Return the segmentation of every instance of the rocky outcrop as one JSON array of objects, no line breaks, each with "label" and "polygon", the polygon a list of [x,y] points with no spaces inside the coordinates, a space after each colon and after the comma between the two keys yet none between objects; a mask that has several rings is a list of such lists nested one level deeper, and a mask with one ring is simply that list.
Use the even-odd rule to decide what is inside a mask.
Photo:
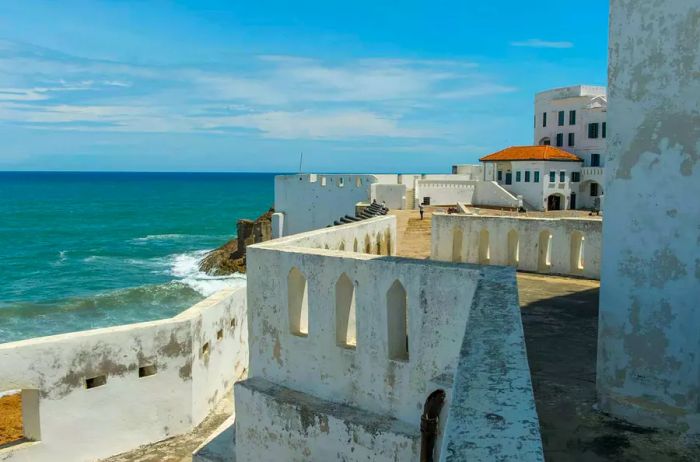
[{"label": "rocky outcrop", "polygon": [[254,220],[240,219],[237,223],[237,238],[210,252],[204,257],[200,263],[200,270],[208,274],[217,276],[226,275],[234,273],[245,273],[246,269],[246,246],[265,241],[270,240],[272,236],[271,219],[274,210],[271,209]]}]

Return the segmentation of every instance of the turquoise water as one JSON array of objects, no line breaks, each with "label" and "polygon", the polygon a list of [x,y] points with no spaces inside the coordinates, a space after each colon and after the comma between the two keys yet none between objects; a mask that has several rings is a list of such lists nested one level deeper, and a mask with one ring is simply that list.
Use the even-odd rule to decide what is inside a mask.
[{"label": "turquoise water", "polygon": [[198,271],[198,261],[206,252],[234,237],[238,218],[255,218],[273,205],[273,174],[141,173],[0,173],[0,343],[32,337],[170,317],[223,287],[244,285],[244,276],[210,277]]}]

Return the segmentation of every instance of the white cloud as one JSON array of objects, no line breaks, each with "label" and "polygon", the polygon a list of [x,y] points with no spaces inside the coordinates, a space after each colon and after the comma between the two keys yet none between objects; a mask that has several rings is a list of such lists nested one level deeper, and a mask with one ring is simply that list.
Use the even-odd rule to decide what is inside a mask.
[{"label": "white cloud", "polygon": [[464,60],[431,60],[392,58],[325,60],[304,57],[272,55],[241,57],[234,62],[196,68],[191,66],[157,67],[78,58],[43,49],[2,47],[0,41],[0,121],[40,129],[133,132],[165,132],[169,133],[245,131],[251,136],[281,139],[355,139],[365,137],[415,140],[437,136],[436,123],[430,118],[449,113],[449,102],[510,92],[516,89],[486,75],[475,62]]},{"label": "white cloud", "polygon": [[293,112],[276,111],[264,113],[221,118],[209,121],[207,127],[213,129],[231,127],[255,129],[263,133],[266,138],[289,139],[344,139],[362,137],[393,137],[412,138],[428,137],[433,135],[430,131],[423,129],[417,129],[403,128],[398,125],[397,121],[374,113],[361,111],[315,112],[311,111]]},{"label": "white cloud", "polygon": [[517,41],[511,42],[511,45],[517,47],[544,48],[565,49],[574,47],[574,43],[569,41],[549,41],[538,39],[530,39],[523,41]]}]

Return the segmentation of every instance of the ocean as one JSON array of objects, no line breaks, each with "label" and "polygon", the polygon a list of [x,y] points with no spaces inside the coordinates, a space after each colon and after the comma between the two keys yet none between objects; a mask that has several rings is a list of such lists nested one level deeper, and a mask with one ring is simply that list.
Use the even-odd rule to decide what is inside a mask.
[{"label": "ocean", "polygon": [[198,262],[206,252],[235,237],[237,219],[256,218],[273,205],[274,174],[218,173],[96,173],[0,172],[0,343],[41,336],[171,317],[222,288],[245,285],[245,276],[212,277],[198,271]]}]

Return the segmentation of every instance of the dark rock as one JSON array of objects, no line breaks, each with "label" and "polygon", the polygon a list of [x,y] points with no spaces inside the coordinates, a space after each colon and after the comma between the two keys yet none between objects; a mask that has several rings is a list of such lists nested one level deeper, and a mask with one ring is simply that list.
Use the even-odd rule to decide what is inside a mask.
[{"label": "dark rock", "polygon": [[200,270],[208,274],[217,276],[226,275],[234,273],[245,273],[246,269],[246,247],[253,244],[263,242],[271,239],[272,230],[271,225],[271,217],[275,210],[271,209],[254,220],[242,219],[237,221],[237,237],[218,248],[210,252],[204,257],[200,263]]}]

